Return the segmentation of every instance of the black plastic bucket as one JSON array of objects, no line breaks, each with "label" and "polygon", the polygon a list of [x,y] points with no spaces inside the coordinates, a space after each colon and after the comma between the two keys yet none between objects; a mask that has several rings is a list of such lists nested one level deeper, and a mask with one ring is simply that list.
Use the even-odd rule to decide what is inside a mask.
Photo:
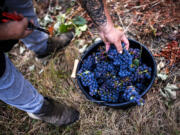
[{"label": "black plastic bucket", "polygon": [[[151,77],[151,78],[148,83],[149,84],[145,90],[140,93],[140,95],[141,97],[145,95],[149,90],[152,86],[154,82],[156,75],[156,63],[154,58],[150,51],[143,45],[136,41],[129,38],[130,48],[135,48],[142,49],[142,53],[141,58],[143,63],[152,68]],[[88,88],[83,86],[79,77],[77,75],[77,80],[79,87],[81,90],[90,101],[97,103],[101,105],[103,105],[116,108],[125,108],[133,105],[133,103],[131,102],[111,103],[103,101],[99,100],[101,99],[96,99],[96,98],[89,95],[89,90]],[[100,46],[104,46],[104,45],[103,41],[98,41],[89,47],[86,52],[82,55],[81,60],[78,65],[77,69],[77,73],[80,69],[83,61],[85,59],[92,53]]]}]

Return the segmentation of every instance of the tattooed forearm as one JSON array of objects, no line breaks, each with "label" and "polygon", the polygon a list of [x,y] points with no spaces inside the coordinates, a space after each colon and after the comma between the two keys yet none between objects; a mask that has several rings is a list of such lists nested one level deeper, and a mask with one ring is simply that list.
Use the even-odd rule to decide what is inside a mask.
[{"label": "tattooed forearm", "polygon": [[107,21],[107,18],[105,14],[104,5],[102,0],[80,0],[80,2],[83,8],[87,11],[89,15],[92,19],[94,23],[98,26],[106,25]]}]

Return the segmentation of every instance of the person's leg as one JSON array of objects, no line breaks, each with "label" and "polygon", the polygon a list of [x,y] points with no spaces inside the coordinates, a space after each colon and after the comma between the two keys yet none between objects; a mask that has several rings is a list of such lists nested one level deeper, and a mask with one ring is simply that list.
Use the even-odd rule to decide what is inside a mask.
[{"label": "person's leg", "polygon": [[[20,13],[22,14],[29,19],[33,19],[35,25],[39,26],[39,22],[38,24],[36,13],[35,14],[32,0],[6,0],[5,3],[6,7],[7,6],[9,11],[12,12],[17,11],[15,12]],[[30,49],[32,50],[37,54],[42,54],[46,51],[47,47],[48,35],[45,33],[35,30],[34,31],[34,32],[27,37],[23,39],[22,40],[25,45]]]},{"label": "person's leg", "polygon": [[30,117],[36,119],[42,120],[52,124],[58,125],[59,126],[68,125],[75,122],[75,121],[79,119],[79,112],[75,109],[64,104],[56,102],[55,100],[45,97],[45,98],[40,94],[37,91],[31,84],[31,83],[24,79],[24,78],[21,73],[17,70],[8,58],[7,56],[6,59],[6,68],[4,73],[3,74],[0,78],[0,100],[1,100],[6,103],[26,112],[27,112]]},{"label": "person's leg", "polygon": [[21,110],[31,113],[38,113],[42,107],[44,101],[44,97],[40,94],[38,92],[31,84],[29,81],[25,80],[21,73],[16,69],[9,59],[9,58],[6,57],[6,68],[5,72],[1,78],[0,76],[0,100]]}]

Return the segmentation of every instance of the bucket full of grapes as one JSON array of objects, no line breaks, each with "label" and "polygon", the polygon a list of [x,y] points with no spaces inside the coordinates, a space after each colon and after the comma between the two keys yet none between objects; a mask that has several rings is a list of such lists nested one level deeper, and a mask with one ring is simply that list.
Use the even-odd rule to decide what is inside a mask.
[{"label": "bucket full of grapes", "polygon": [[106,106],[119,108],[122,107],[128,107],[132,105],[143,105],[145,102],[143,97],[149,90],[153,84],[156,76],[156,63],[151,53],[145,46],[134,40],[129,39],[130,47],[128,51],[124,49],[122,54],[119,54],[116,49],[112,44],[108,52],[105,51],[105,46],[103,41],[96,42],[83,54],[81,60],[78,65],[77,70],[77,81],[80,88],[87,98],[91,101]]}]

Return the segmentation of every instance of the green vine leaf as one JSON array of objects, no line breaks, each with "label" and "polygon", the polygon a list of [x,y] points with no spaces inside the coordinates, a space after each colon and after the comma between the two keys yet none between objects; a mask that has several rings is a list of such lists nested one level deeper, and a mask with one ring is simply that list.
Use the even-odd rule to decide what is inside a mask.
[{"label": "green vine leaf", "polygon": [[60,32],[60,33],[64,33],[68,31],[67,26],[68,25],[62,24],[61,24],[59,28]]},{"label": "green vine leaf", "polygon": [[83,17],[79,16],[78,16],[72,20],[75,25],[77,25],[81,26],[86,24],[87,22]]},{"label": "green vine leaf", "polygon": [[134,59],[133,62],[134,65],[139,66],[139,62],[140,63],[138,59]]},{"label": "green vine leaf", "polygon": [[73,26],[74,25],[70,24],[65,25],[67,24],[61,24],[59,27],[60,34],[61,33],[65,33],[69,31],[69,30],[73,28]]},{"label": "green vine leaf", "polygon": [[82,31],[86,31],[87,29],[87,25],[82,25],[84,26],[80,26],[79,29]]},{"label": "green vine leaf", "polygon": [[82,31],[78,28],[76,28],[75,31],[75,36],[80,37],[82,33]]}]

